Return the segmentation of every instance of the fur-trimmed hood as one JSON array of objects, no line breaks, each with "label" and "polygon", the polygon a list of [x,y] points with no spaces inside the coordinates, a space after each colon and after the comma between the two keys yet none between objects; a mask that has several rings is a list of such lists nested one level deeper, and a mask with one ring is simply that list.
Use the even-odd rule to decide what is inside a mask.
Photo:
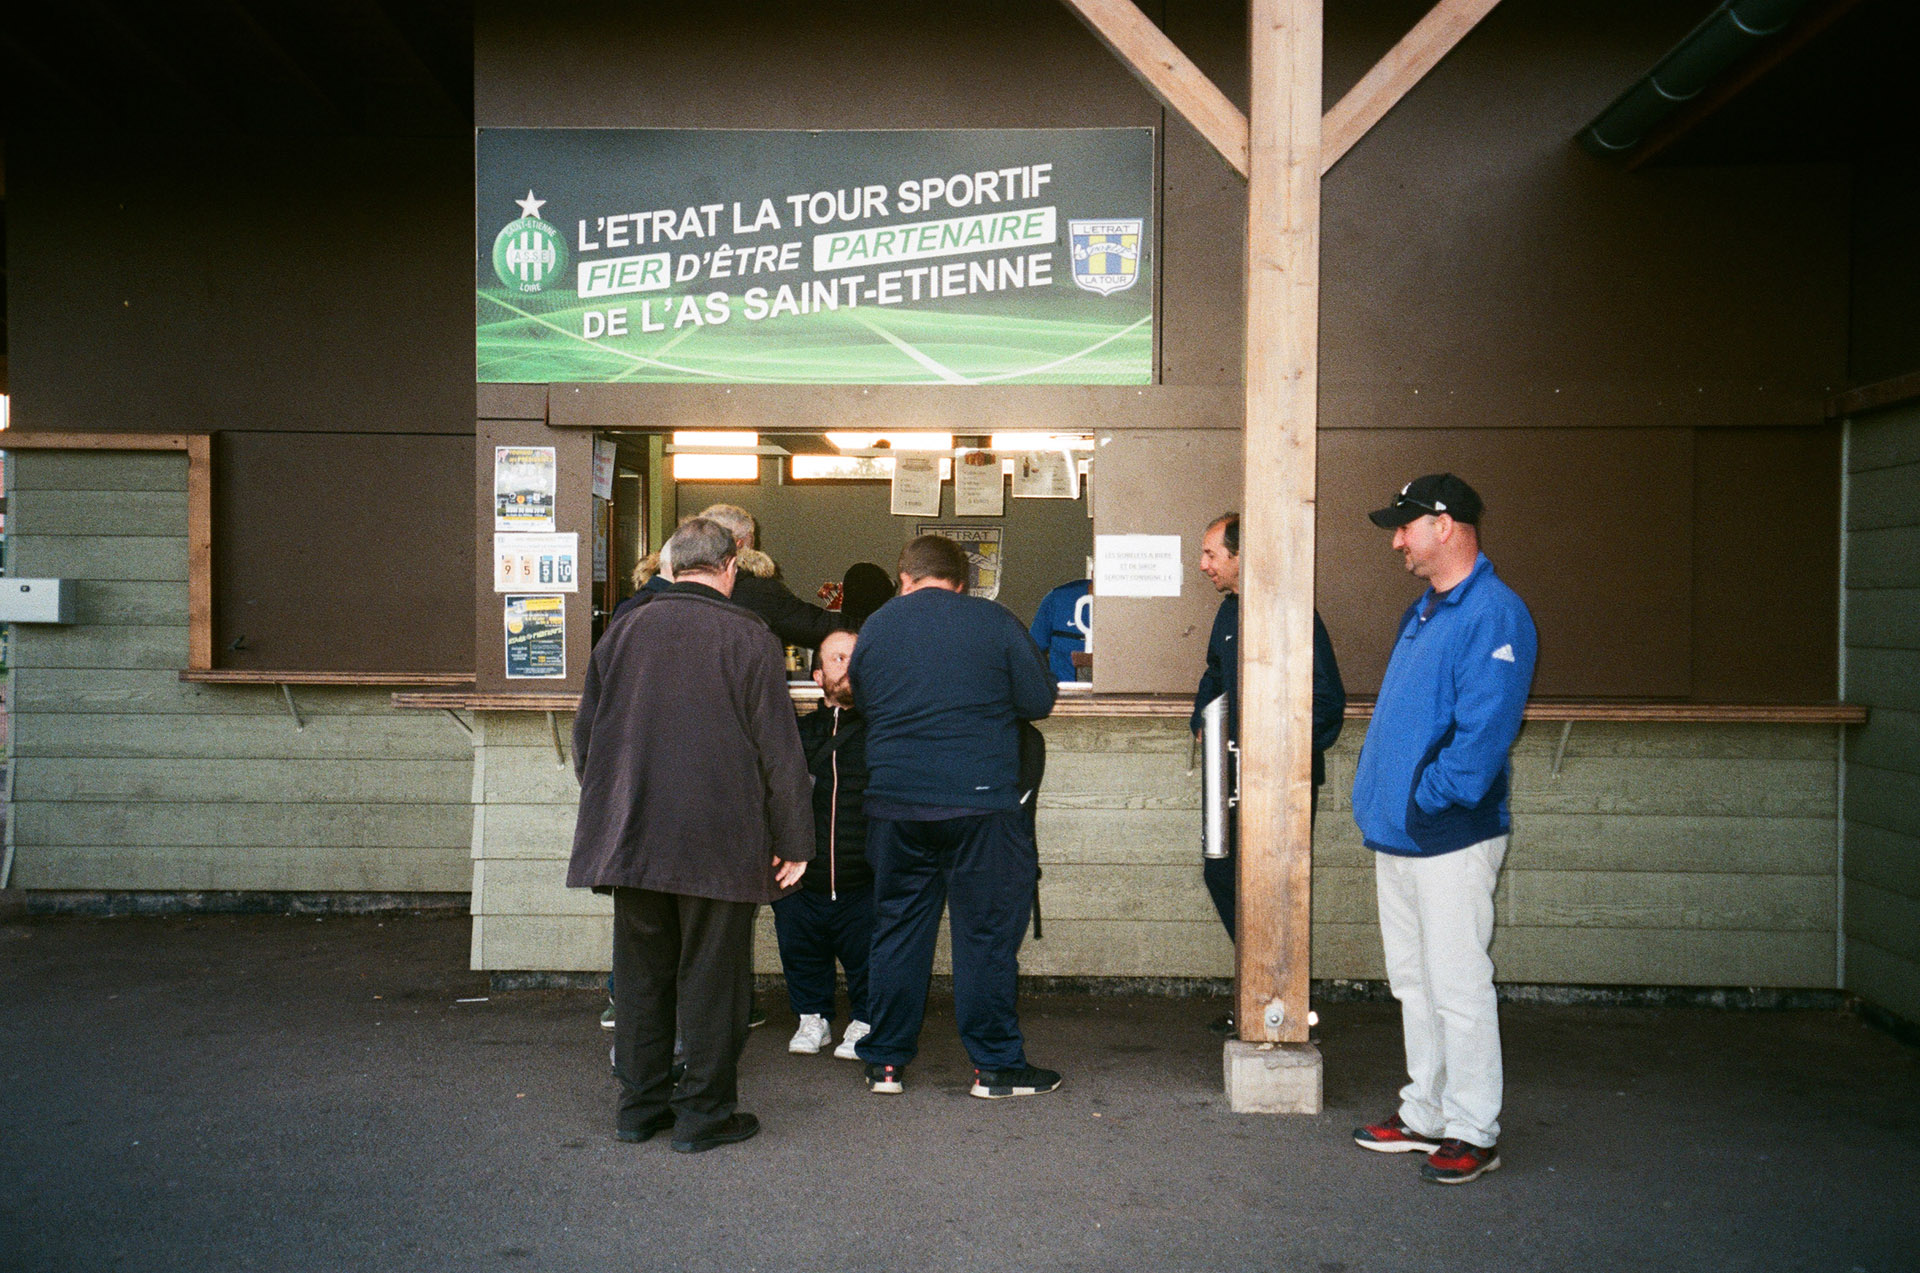
[{"label": "fur-trimmed hood", "polygon": [[748,548],[740,550],[737,554],[739,569],[758,577],[771,579],[777,577],[778,569],[775,562],[760,550]]}]

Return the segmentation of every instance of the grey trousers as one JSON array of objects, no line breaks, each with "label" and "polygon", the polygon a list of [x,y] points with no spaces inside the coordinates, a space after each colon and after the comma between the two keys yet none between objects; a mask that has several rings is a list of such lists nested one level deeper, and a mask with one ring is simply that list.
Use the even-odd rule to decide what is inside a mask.
[{"label": "grey trousers", "polygon": [[1510,837],[1504,835],[1427,859],[1375,853],[1378,905],[1386,968],[1392,993],[1400,1001],[1409,1081],[1401,1091],[1400,1116],[1416,1132],[1486,1147],[1497,1145],[1503,1096],[1503,1064],[1493,966],[1489,950],[1495,923],[1494,891]]},{"label": "grey trousers", "polygon": [[[751,947],[754,905],[628,888],[615,888],[613,949],[614,1067],[620,1086],[616,1129],[631,1132],[670,1107],[675,1116],[675,1138],[690,1139],[728,1118],[738,1105],[737,1066],[747,1035],[752,976]],[[686,1069],[677,1085],[671,1078],[677,1019],[683,1043]]]}]

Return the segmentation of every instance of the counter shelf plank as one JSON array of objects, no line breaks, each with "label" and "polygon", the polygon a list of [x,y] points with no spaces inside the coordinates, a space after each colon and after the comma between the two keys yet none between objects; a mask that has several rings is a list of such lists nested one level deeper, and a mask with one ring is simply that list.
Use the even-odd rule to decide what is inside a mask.
[{"label": "counter shelf plank", "polygon": [[255,669],[190,669],[179,672],[180,681],[207,684],[345,686],[435,686],[456,687],[474,685],[474,675],[466,673],[418,672],[286,671]]},{"label": "counter shelf plank", "polygon": [[[1812,724],[1857,725],[1867,720],[1867,708],[1851,704],[1779,704],[1691,703],[1667,701],[1545,699],[1528,702],[1525,719],[1543,721]],[[579,702],[576,694],[480,694],[445,691],[397,692],[391,697],[394,707],[420,710],[539,711],[573,710]],[[1192,711],[1191,695],[1096,695],[1068,691],[1057,699],[1053,717],[1187,717]],[[1369,719],[1373,709],[1372,697],[1350,698],[1345,713],[1348,719]],[[794,684],[792,693],[797,704],[810,706],[821,698],[816,686]]]}]

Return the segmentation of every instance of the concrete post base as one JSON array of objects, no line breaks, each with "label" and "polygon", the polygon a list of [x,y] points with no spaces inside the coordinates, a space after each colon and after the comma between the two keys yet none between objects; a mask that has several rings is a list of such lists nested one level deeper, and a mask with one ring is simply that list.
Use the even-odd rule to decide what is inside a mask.
[{"label": "concrete post base", "polygon": [[1321,1054],[1313,1044],[1257,1044],[1235,1039],[1226,1042],[1223,1061],[1225,1088],[1233,1113],[1320,1114],[1323,1106],[1323,1064]]}]

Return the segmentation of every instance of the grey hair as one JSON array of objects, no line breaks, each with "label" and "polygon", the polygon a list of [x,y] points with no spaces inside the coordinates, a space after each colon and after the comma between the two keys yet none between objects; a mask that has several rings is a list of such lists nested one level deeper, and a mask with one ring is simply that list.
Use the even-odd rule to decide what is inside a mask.
[{"label": "grey hair", "polygon": [[676,579],[687,574],[720,574],[736,554],[735,542],[727,528],[715,520],[703,517],[694,517],[681,524],[669,539],[663,550],[663,558],[671,561],[673,575]]},{"label": "grey hair", "polygon": [[718,503],[708,507],[696,516],[718,523],[726,528],[737,543],[744,547],[755,547],[757,527],[755,519],[743,509],[732,504]]}]

